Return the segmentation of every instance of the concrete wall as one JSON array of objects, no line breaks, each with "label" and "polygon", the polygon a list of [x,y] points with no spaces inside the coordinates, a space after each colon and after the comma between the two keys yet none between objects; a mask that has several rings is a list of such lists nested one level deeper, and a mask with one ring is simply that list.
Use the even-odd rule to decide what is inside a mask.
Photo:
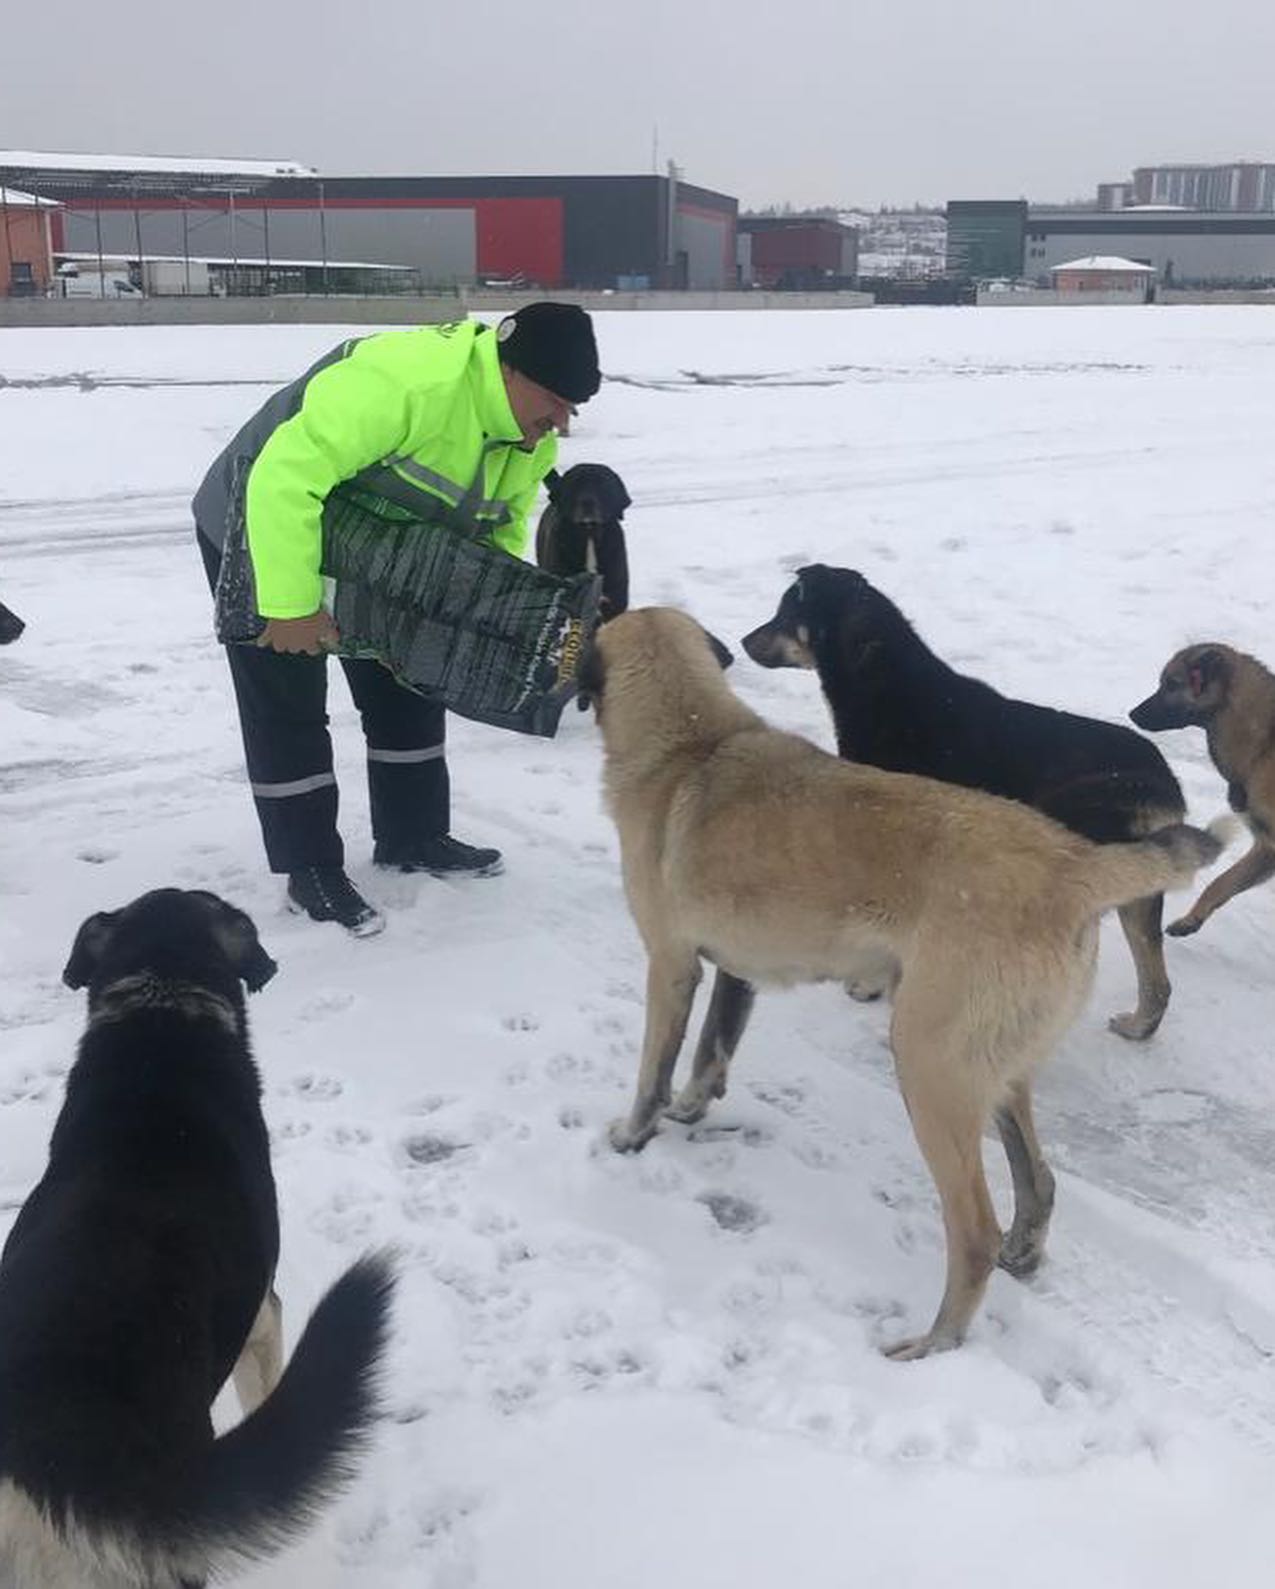
[{"label": "concrete wall", "polygon": [[1208,304],[1212,305],[1229,304],[1261,304],[1275,308],[1275,288],[1257,289],[1178,290],[1161,286],[1157,289],[1156,301],[1161,304]]},{"label": "concrete wall", "polygon": [[330,297],[212,298],[147,298],[129,301],[13,299],[0,301],[0,327],[283,323],[405,325],[445,321],[469,314],[489,321],[534,297],[577,303],[592,311],[651,310],[805,310],[864,309],[874,305],[871,293],[672,292],[525,293],[516,296],[494,291],[463,291],[458,294],[385,298]]},{"label": "concrete wall", "polygon": [[235,325],[276,323],[408,325],[462,318],[465,311],[454,294],[432,297],[385,298],[319,297],[221,298],[211,297],[167,297],[117,301],[90,299],[42,300],[0,300],[0,327],[226,324]]},{"label": "concrete wall", "polygon": [[1054,306],[1081,307],[1143,305],[1143,295],[1122,291],[1105,293],[1100,291],[1064,292],[1046,288],[1005,291],[994,291],[979,287],[976,300],[978,306],[1004,308]]}]

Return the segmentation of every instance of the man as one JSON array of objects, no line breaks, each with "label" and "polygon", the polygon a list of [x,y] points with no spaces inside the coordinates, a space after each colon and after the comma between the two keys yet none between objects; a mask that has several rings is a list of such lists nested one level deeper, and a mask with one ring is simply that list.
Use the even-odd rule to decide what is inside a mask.
[{"label": "man", "polygon": [[[229,516],[243,511],[258,613],[267,620],[257,645],[227,646],[252,787],[270,868],[286,875],[290,907],[363,936],[382,930],[385,921],[346,877],[326,707],[326,654],[340,642],[333,620],[322,606],[322,514],[326,497],[342,482],[355,479],[409,509],[422,520],[481,535],[518,556],[528,540],[527,515],[557,455],[557,435],[601,384],[591,318],[575,305],[530,303],[492,328],[468,321],[348,340],[271,398],[216,459],[193,500],[198,539],[210,582],[215,588]],[[492,876],[502,868],[499,850],[473,847],[452,836],[442,706],[400,685],[379,662],[341,658],[366,738],[374,859],[379,866],[443,876]]]}]

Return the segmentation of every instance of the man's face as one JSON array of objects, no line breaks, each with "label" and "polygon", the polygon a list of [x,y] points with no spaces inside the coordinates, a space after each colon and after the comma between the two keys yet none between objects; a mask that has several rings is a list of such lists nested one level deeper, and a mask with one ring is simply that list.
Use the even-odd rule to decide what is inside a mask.
[{"label": "man's face", "polygon": [[529,451],[552,429],[562,435],[568,435],[570,419],[577,411],[574,405],[531,380],[521,372],[502,364],[502,371],[512,412],[522,431],[525,446]]}]

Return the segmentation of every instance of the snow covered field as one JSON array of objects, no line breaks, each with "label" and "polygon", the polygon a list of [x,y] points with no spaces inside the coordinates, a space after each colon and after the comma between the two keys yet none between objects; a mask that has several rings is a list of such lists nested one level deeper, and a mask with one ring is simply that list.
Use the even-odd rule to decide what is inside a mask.
[{"label": "snow covered field", "polygon": [[[615,834],[599,803],[599,745],[590,719],[571,711],[553,743],[452,723],[456,832],[506,850],[505,877],[463,884],[383,876],[372,870],[357,721],[334,669],[334,719],[351,875],[390,915],[386,934],[363,942],[287,915],[261,855],[223,662],[185,507],[203,467],[250,410],[341,336],[335,327],[0,331],[0,594],[30,625],[0,657],[0,1235],[37,1176],[84,1012],[59,975],[79,920],[161,884],[214,888],[251,912],[281,972],[250,1008],[283,1208],[282,1292],[290,1333],[355,1252],[391,1240],[405,1253],[386,1421],[360,1483],[300,1548],[242,1580],[258,1589],[768,1589],[943,1588],[1016,1579],[1036,1589],[1259,1585],[1275,1549],[1275,887],[1235,900],[1196,938],[1168,944],[1175,998],[1158,1037],[1132,1048],[1104,1028],[1132,1000],[1133,970],[1115,922],[1106,925],[1096,994],[1038,1087],[1040,1133],[1060,1179],[1049,1261],[1028,1286],[997,1273],[966,1349],[909,1366],[883,1361],[878,1344],[929,1321],[941,1284],[942,1240],[935,1199],[889,1069],[885,1014],[823,986],[762,998],[728,1095],[700,1128],[667,1127],[639,1158],[611,1154],[603,1127],[628,1104],[641,1028],[643,959],[621,895]],[[564,447],[564,461],[606,460],[626,477],[635,601],[683,604],[731,643],[770,613],[793,568],[815,559],[858,567],[893,596],[947,660],[1021,696],[1121,719],[1181,643],[1219,637],[1274,662],[1275,316],[1260,307],[599,315],[605,385]],[[740,654],[731,681],[766,716],[832,745],[824,707],[810,675],[763,672]],[[1226,803],[1198,732],[1161,736],[1198,819]],[[1009,1186],[998,1145],[987,1146],[1001,1206]]]}]

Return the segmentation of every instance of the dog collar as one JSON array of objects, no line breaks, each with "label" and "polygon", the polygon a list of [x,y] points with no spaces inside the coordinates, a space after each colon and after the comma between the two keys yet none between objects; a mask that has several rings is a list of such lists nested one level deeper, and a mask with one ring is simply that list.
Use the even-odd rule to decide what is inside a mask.
[{"label": "dog collar", "polygon": [[170,1009],[194,1018],[211,1017],[233,1033],[239,1030],[238,1015],[230,999],[192,982],[162,978],[149,971],[126,976],[99,990],[88,1024],[90,1028],[124,1019],[136,1012],[148,1009]]}]

